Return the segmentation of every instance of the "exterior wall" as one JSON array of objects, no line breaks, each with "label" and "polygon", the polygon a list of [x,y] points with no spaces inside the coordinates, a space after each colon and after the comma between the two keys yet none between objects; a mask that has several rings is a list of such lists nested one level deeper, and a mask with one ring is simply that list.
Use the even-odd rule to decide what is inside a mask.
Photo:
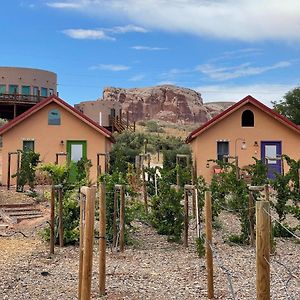
[{"label": "exterior wall", "polygon": [[[96,182],[97,172],[97,153],[104,153],[110,151],[111,147],[111,143],[107,138],[97,131],[57,104],[52,102],[8,131],[9,132],[3,134],[3,141],[2,156],[3,160],[2,169],[2,183],[7,184],[7,168],[8,152],[12,152],[23,148],[23,140],[35,140],[35,152],[40,153],[40,160],[43,162],[55,162],[57,152],[66,152],[67,140],[83,140],[87,141],[87,158],[91,160],[93,165],[90,171],[90,177],[93,182]],[[48,112],[53,109],[58,109],[61,114],[61,125],[48,125]],[[11,165],[11,174],[16,173],[16,159],[13,155]],[[100,158],[101,170],[104,170],[104,159]],[[59,163],[65,161],[65,157],[59,157]],[[11,183],[14,184],[15,180],[11,178]]]},{"label": "exterior wall", "polygon": [[[217,159],[217,141],[229,141],[229,155],[232,156],[238,155],[239,166],[243,167],[254,163],[253,156],[261,160],[261,148],[260,150],[261,141],[282,141],[282,153],[296,159],[300,159],[300,138],[299,134],[267,114],[252,104],[247,104],[242,107],[227,117],[207,129],[191,142],[191,146],[193,153],[193,158],[197,165],[197,175],[203,175],[206,181],[210,181],[213,173],[213,168],[214,164],[210,163],[207,169],[207,159]],[[249,108],[254,114],[254,127],[241,127],[241,120],[242,112]],[[241,148],[242,143],[241,139],[245,140],[247,149],[243,150]],[[258,147],[253,146],[256,140]],[[285,170],[288,168],[285,165]]]},{"label": "exterior wall", "polygon": [[57,75],[53,72],[37,69],[26,68],[6,67],[0,67],[0,85],[6,85],[6,93],[9,93],[9,85],[18,85],[18,91],[17,93],[21,94],[22,86],[30,86],[31,90],[29,95],[33,95],[33,87],[38,87],[41,92],[41,87],[48,88],[48,97],[49,95],[49,89],[52,89],[55,95],[57,94]]},{"label": "exterior wall", "polygon": [[[116,116],[120,116],[121,110],[122,112],[122,107],[121,103],[113,100],[97,100],[95,101],[86,101],[75,105],[75,108],[79,110],[93,120],[99,124],[103,126],[109,126],[111,125],[109,121],[109,116],[111,113],[111,109],[114,108],[115,110]],[[100,124],[100,116],[99,118],[100,113],[101,111],[101,116],[102,124]]]}]

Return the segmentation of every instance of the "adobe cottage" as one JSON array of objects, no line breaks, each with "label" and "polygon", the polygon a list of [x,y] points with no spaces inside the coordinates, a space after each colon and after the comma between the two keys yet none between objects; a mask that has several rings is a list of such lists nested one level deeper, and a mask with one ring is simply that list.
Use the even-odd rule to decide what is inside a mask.
[{"label": "adobe cottage", "polygon": [[[2,157],[3,162],[2,167],[2,183],[6,185],[8,170],[8,153],[17,151],[19,149],[23,150],[27,149],[31,149],[40,154],[40,160],[43,162],[56,162],[56,153],[67,153],[68,160],[77,161],[84,157],[92,160],[92,166],[90,172],[90,179],[95,182],[97,177],[97,153],[106,153],[111,150],[111,146],[114,140],[110,132],[78,111],[58,97],[54,95],[39,103],[4,126],[0,130],[0,134],[3,140]],[[11,174],[16,173],[16,157],[12,155],[11,168]],[[99,156],[99,163],[104,171],[104,156]],[[65,157],[59,157],[60,162],[66,159]],[[14,178],[10,181],[14,184]]]},{"label": "adobe cottage", "polygon": [[300,128],[296,125],[281,115],[266,106],[251,96],[249,95],[209,121],[199,128],[195,130],[187,137],[186,142],[191,144],[194,160],[196,165],[197,176],[201,175],[204,176],[205,180],[210,181],[213,173],[217,171],[213,163],[208,163],[207,160],[212,159],[217,159],[222,160],[224,156],[238,157],[239,166],[242,167],[255,163],[252,157],[263,160],[268,166],[268,177],[273,178],[275,172],[282,172],[282,167],[281,160],[277,159],[280,155],[285,154],[295,159],[300,159]]}]

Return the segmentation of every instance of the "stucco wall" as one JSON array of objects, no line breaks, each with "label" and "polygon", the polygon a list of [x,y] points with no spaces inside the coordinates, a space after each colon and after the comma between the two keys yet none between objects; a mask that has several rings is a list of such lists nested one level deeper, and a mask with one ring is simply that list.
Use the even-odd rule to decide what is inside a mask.
[{"label": "stucco wall", "polygon": [[20,95],[21,93],[21,86],[31,86],[31,96],[33,93],[33,87],[38,87],[41,91],[41,87],[44,87],[48,89],[52,89],[55,95],[57,92],[57,77],[56,73],[44,70],[28,68],[6,67],[0,67],[0,84],[6,85],[6,92],[9,93],[9,85],[17,85]]},{"label": "stucco wall", "polygon": [[[239,166],[242,167],[254,163],[253,156],[261,160],[261,141],[282,141],[282,153],[286,154],[295,159],[300,159],[300,135],[294,131],[256,107],[251,104],[247,104],[242,107],[233,113],[202,133],[191,142],[191,146],[194,159],[197,165],[197,175],[203,175],[207,181],[210,181],[213,173],[213,163],[209,163],[209,168],[207,168],[207,159],[217,159],[217,141],[224,140],[229,141],[229,155],[233,156],[237,155],[239,159]],[[241,118],[242,112],[248,108],[254,113],[255,121],[254,127],[241,127]],[[245,139],[247,150],[241,150],[242,141],[239,139]],[[256,140],[259,147],[253,146]],[[235,153],[235,142],[237,151]]]},{"label": "stucco wall", "polygon": [[[97,160],[96,153],[103,153],[109,151],[111,147],[111,142],[100,133],[80,120],[71,113],[55,103],[51,103],[39,111],[11,129],[6,133],[3,134],[3,144],[2,153],[3,157],[2,174],[2,183],[7,184],[7,164],[8,152],[15,151],[18,149],[22,149],[24,139],[34,139],[35,143],[35,152],[40,153],[40,158],[42,162],[55,162],[56,155],[55,154],[59,152],[66,152],[67,140],[83,140],[87,141],[87,158],[91,159],[93,165],[91,169],[91,179],[95,182],[97,173],[96,166]],[[48,125],[48,112],[54,108],[59,109],[61,116],[61,125]],[[16,173],[16,161],[13,156],[11,174]],[[102,170],[104,170],[104,159],[101,158],[100,162]],[[62,162],[65,160],[64,157],[60,157],[58,161]]]},{"label": "stucco wall", "polygon": [[[99,124],[103,126],[110,126],[109,117],[111,113],[111,109],[114,108],[116,116],[120,116],[121,111],[122,107],[121,103],[113,100],[98,100],[96,101],[86,101],[75,105],[75,108],[79,110],[93,120]],[[100,124],[100,111],[101,113],[101,123],[103,124]]]}]

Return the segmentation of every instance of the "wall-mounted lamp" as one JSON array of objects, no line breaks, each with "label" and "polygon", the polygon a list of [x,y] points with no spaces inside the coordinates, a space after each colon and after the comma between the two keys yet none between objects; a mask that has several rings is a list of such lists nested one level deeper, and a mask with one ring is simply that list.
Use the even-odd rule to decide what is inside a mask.
[{"label": "wall-mounted lamp", "polygon": [[243,141],[241,146],[241,150],[246,150],[247,148],[246,143],[247,142]]},{"label": "wall-mounted lamp", "polygon": [[62,139],[60,142],[61,147],[62,146],[64,145],[64,141]]},{"label": "wall-mounted lamp", "polygon": [[209,168],[209,163],[207,163],[206,166],[206,168]]},{"label": "wall-mounted lamp", "polygon": [[257,148],[258,146],[259,148],[258,142],[256,141],[254,141],[254,145],[253,146]]}]

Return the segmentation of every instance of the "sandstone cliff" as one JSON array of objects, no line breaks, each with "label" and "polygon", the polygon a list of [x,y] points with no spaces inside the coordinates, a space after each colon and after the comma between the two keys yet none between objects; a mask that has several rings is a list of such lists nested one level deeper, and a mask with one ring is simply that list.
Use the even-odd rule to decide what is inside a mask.
[{"label": "sandstone cliff", "polygon": [[225,109],[220,105],[216,105],[204,104],[200,94],[193,90],[186,88],[179,87],[171,85],[162,85],[158,86],[145,88],[137,88],[127,89],[110,87],[104,88],[103,95],[104,100],[110,99],[122,103],[122,110],[129,113],[130,121],[147,120],[154,119],[172,122],[173,123],[181,123],[185,124],[192,123],[204,123],[223,110]]}]

